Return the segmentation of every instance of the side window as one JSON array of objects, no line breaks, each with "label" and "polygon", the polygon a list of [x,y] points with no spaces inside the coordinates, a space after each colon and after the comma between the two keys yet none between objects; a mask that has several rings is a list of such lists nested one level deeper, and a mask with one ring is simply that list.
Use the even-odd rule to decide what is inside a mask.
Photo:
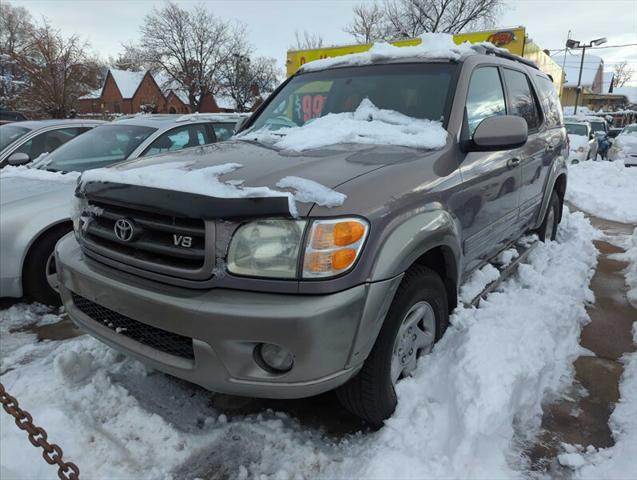
[{"label": "side window", "polygon": [[480,123],[486,118],[493,116],[506,114],[506,104],[500,76],[496,67],[481,67],[473,71],[471,78],[468,91],[466,103],[466,110],[469,136],[472,137],[475,130]]},{"label": "side window", "polygon": [[38,135],[32,138],[15,151],[28,154],[31,159],[34,160],[44,153],[50,153],[62,145],[87,130],[86,128],[76,127],[71,128],[66,128],[48,131]]},{"label": "side window", "polygon": [[204,123],[194,125],[186,125],[171,130],[158,137],[142,155],[147,156],[158,154],[206,144],[207,143]]},{"label": "side window", "polygon": [[504,74],[504,78],[509,96],[510,108],[510,114],[524,118],[527,122],[528,129],[531,131],[538,128],[541,123],[541,119],[536,101],[527,77],[524,73],[515,70],[507,69],[503,69]]},{"label": "side window", "polygon": [[539,75],[535,77],[541,103],[544,111],[547,124],[550,127],[562,126],[563,121],[562,110],[557,90],[554,84],[547,78]]},{"label": "side window", "polygon": [[232,136],[234,132],[234,128],[235,124],[213,124],[212,126],[214,130],[216,138],[218,142],[227,140]]}]

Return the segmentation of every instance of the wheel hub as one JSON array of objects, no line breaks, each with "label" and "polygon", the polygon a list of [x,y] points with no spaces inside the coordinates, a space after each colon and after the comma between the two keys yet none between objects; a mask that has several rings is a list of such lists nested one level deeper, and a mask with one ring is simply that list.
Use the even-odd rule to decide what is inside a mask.
[{"label": "wheel hub", "polygon": [[419,356],[430,352],[433,347],[435,339],[435,315],[433,309],[429,303],[424,301],[417,303],[410,308],[403,320],[397,334],[393,350],[391,370],[391,377],[394,384],[401,378],[410,375],[415,370]]}]

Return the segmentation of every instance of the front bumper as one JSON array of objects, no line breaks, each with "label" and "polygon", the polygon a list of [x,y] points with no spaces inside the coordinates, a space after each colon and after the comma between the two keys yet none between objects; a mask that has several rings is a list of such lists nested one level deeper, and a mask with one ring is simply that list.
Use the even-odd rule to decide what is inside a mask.
[{"label": "front bumper", "polygon": [[[200,385],[212,391],[231,394],[271,398],[297,398],[310,396],[330,390],[344,383],[357,372],[372,346],[402,276],[381,282],[369,283],[330,295],[295,295],[260,293],[225,289],[191,290],[154,283],[121,273],[84,258],[73,235],[69,235],[58,244],[56,254],[62,299],[69,315],[76,324],[107,344],[157,369]],[[189,359],[169,354],[121,334],[82,312],[73,302],[73,293],[137,322],[192,339],[194,358]],[[294,355],[294,367],[284,374],[271,373],[260,367],[254,357],[255,346],[264,342],[273,343],[287,348]]]}]

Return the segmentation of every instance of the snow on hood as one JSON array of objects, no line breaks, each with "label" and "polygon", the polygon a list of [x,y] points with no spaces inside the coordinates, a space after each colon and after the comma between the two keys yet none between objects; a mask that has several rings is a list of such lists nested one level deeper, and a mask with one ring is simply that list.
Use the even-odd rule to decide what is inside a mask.
[{"label": "snow on hood", "polygon": [[199,168],[195,168],[194,162],[166,162],[168,163],[153,164],[132,169],[104,168],[85,171],[80,177],[80,190],[89,182],[107,182],[150,187],[192,193],[219,198],[244,198],[287,197],[290,213],[294,217],[298,216],[297,202],[312,202],[322,206],[331,207],[342,205],[346,196],[311,180],[293,177],[284,178],[276,185],[281,188],[287,188],[292,191],[278,191],[266,186],[258,187],[243,186],[241,181],[224,182],[220,177],[240,169],[243,165],[236,163],[229,163]]},{"label": "snow on hood", "polygon": [[69,183],[75,183],[79,176],[79,172],[70,172],[66,173],[49,171],[36,168],[32,168],[27,166],[5,166],[0,172],[0,179],[21,178],[35,179],[45,181],[51,181]]},{"label": "snow on hood", "polygon": [[441,149],[447,142],[447,133],[440,122],[414,118],[395,111],[377,108],[369,99],[365,98],[354,112],[331,113],[313,120],[300,127],[284,128],[274,131],[263,128],[255,132],[244,132],[236,137],[242,139],[258,141],[282,149],[301,151],[343,143],[352,143],[402,146],[427,149]]},{"label": "snow on hood", "polygon": [[[301,66],[301,71],[312,71],[341,66],[360,66],[382,61],[404,58],[418,58],[434,60],[457,60],[465,55],[475,53],[470,43],[456,44],[453,39],[453,35],[444,33],[425,33],[420,36],[422,43],[415,46],[398,47],[384,42],[375,43],[368,51],[341,56],[322,59],[309,62]],[[494,46],[489,44],[490,48]]]},{"label": "snow on hood", "polygon": [[586,147],[588,143],[589,140],[587,136],[578,135],[572,134],[568,134],[569,138],[570,146],[571,151],[577,151],[577,149],[581,146]]},{"label": "snow on hood", "polygon": [[43,197],[47,198],[51,193],[66,189],[69,191],[69,199],[70,201],[79,174],[74,172],[67,174],[36,169],[23,166],[16,167],[12,166],[6,166],[0,172],[0,204],[4,206],[14,202],[23,202],[27,199],[32,199],[31,201],[37,197]]}]

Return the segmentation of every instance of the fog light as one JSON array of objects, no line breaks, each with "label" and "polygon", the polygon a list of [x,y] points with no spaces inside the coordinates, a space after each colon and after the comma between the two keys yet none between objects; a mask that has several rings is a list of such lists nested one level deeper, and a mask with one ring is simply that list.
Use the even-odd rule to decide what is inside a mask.
[{"label": "fog light", "polygon": [[258,344],[255,353],[258,360],[263,363],[267,370],[271,370],[277,373],[283,373],[288,371],[292,368],[294,360],[292,354],[286,349],[277,345],[268,343]]}]

